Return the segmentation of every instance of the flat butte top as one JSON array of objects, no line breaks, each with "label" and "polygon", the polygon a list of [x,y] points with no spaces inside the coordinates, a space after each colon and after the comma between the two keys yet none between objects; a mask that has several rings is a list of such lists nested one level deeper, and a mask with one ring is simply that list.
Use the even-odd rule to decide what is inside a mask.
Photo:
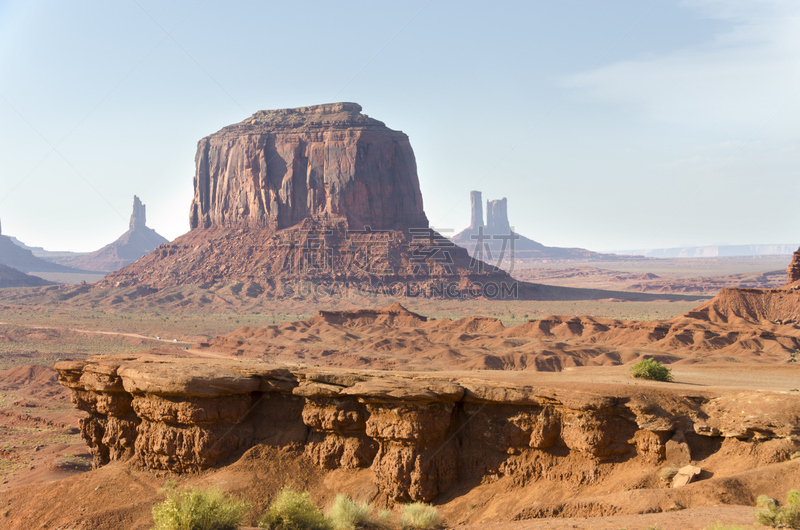
[{"label": "flat butte top", "polygon": [[361,113],[362,108],[359,104],[350,102],[340,102],[288,109],[264,110],[257,112],[242,122],[224,127],[218,133],[241,133],[262,132],[278,130],[346,129],[350,128],[371,129],[390,131],[384,123]]}]

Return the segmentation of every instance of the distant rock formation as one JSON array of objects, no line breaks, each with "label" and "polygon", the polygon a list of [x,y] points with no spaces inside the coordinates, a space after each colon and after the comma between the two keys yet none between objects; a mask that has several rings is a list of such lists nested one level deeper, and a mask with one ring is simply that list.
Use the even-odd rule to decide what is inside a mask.
[{"label": "distant rock formation", "polygon": [[579,248],[548,247],[513,231],[508,219],[508,203],[507,198],[486,201],[486,223],[483,222],[481,204],[481,191],[472,191],[470,195],[471,201],[471,215],[470,226],[450,239],[456,244],[466,248],[472,257],[499,266],[509,267],[512,259],[580,260],[614,260],[623,258],[610,254],[602,254]]},{"label": "distant rock formation", "polygon": [[251,296],[293,296],[300,281],[340,295],[343,288],[411,295],[434,296],[446,289],[446,296],[462,296],[464,292],[481,294],[481,286],[493,281],[493,288],[515,283],[505,272],[472,260],[466,251],[430,229],[423,205],[414,154],[407,135],[361,113],[361,107],[354,103],[338,103],[291,109],[262,111],[199,141],[196,158],[195,191],[190,210],[191,231],[131,265],[106,277],[97,287],[138,287],[155,290],[183,285],[200,285],[209,289],[234,282],[247,282],[235,290]]},{"label": "distant rock formation", "polygon": [[471,220],[469,228],[472,229],[476,229],[484,226],[482,203],[482,195],[480,191],[472,191],[470,195],[471,203]]},{"label": "distant rock formation", "polygon": [[74,256],[50,257],[45,258],[54,262],[86,270],[105,272],[112,272],[132,263],[151,252],[161,245],[168,242],[168,240],[146,225],[146,207],[137,196],[134,196],[133,209],[129,224],[129,230],[112,243],[92,253]]},{"label": "distant rock formation", "polygon": [[134,196],[133,210],[131,216],[129,223],[129,230],[137,230],[146,229],[146,207],[137,196]]},{"label": "distant rock formation", "polygon": [[47,261],[36,256],[28,249],[15,243],[16,239],[2,234],[0,227],[0,264],[25,273],[36,272],[82,273],[87,271],[77,270],[69,267]]},{"label": "distant rock formation", "polygon": [[791,284],[800,280],[800,247],[799,249],[793,253],[791,262],[787,269],[788,279],[787,284]]},{"label": "distant rock formation", "polygon": [[790,255],[798,248],[797,244],[754,244],[750,245],[720,245],[685,247],[679,247],[655,249],[643,249],[612,251],[614,254],[640,256],[652,258],[706,258],[727,257],[781,255]]},{"label": "distant rock formation", "polygon": [[0,265],[0,288],[19,287],[24,287],[52,285],[52,283],[36,276],[29,275],[5,265]]},{"label": "distant rock formation", "polygon": [[507,200],[505,197],[499,200],[487,201],[487,218],[486,227],[488,233],[497,234],[507,234],[512,233],[508,219],[507,206]]}]

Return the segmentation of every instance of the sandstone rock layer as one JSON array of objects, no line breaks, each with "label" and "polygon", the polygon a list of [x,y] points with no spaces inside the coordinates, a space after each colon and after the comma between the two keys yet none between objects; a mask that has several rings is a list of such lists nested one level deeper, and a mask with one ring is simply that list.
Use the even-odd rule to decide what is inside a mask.
[{"label": "sandstone rock layer", "polygon": [[591,391],[553,385],[499,384],[474,378],[460,378],[458,382],[419,373],[383,373],[300,368],[252,362],[176,359],[143,355],[135,357],[96,357],[86,361],[57,363],[61,383],[72,389],[75,406],[89,413],[80,428],[98,467],[115,460],[132,459],[150,469],[185,473],[222,465],[255,444],[302,446],[307,456],[321,468],[370,469],[381,492],[394,501],[433,500],[460,480],[491,481],[505,476],[522,485],[531,477],[549,473],[548,467],[572,458],[586,481],[592,481],[600,463],[636,460],[653,465],[681,461],[696,451],[709,455],[726,447],[725,440],[735,440],[740,454],[753,454],[761,463],[782,461],[800,447],[800,396],[748,391],[721,395],[708,392],[649,388],[646,393],[634,386],[597,386]]}]

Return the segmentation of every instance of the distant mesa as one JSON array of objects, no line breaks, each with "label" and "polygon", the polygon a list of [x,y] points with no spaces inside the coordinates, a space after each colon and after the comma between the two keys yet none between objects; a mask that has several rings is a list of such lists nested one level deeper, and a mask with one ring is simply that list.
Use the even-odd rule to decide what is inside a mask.
[{"label": "distant mesa", "polygon": [[390,285],[406,294],[411,281],[424,295],[435,283],[452,285],[459,293],[478,283],[513,281],[504,271],[473,262],[466,251],[430,229],[423,205],[414,153],[407,136],[362,113],[357,103],[335,103],[300,108],[260,111],[199,141],[195,160],[194,193],[190,209],[190,232],[134,263],[107,276],[98,287],[140,287],[154,290],[181,285],[199,285],[207,288],[242,281],[241,291],[249,296],[291,294],[286,286],[304,280],[326,288],[363,286],[369,289]]},{"label": "distant mesa", "polygon": [[85,271],[77,270],[70,267],[50,262],[34,255],[32,251],[16,243],[16,239],[2,234],[2,230],[0,227],[0,264],[25,273],[84,273]]},{"label": "distant mesa", "polygon": [[86,254],[61,256],[55,255],[44,257],[49,260],[59,264],[91,271],[112,272],[132,263],[151,252],[161,245],[168,242],[168,240],[146,225],[146,207],[137,196],[134,196],[132,212],[129,223],[129,229],[115,241],[96,251]]},{"label": "distant mesa", "polygon": [[620,259],[618,256],[594,252],[580,248],[548,247],[513,231],[508,219],[508,203],[507,198],[486,201],[486,223],[483,219],[482,192],[473,190],[470,194],[471,206],[470,226],[452,238],[453,242],[467,249],[471,256],[497,265],[501,259],[508,260],[513,255],[513,259],[569,260],[573,259],[590,260],[613,260]]},{"label": "distant mesa", "polygon": [[753,244],[749,245],[726,245],[694,246],[638,250],[631,250],[613,251],[614,254],[640,256],[652,258],[706,258],[729,257],[761,256],[770,255],[791,255],[797,248],[797,244]]},{"label": "distant mesa", "polygon": [[30,275],[4,265],[0,265],[0,288],[19,287],[30,287],[52,285],[52,283],[36,276]]}]

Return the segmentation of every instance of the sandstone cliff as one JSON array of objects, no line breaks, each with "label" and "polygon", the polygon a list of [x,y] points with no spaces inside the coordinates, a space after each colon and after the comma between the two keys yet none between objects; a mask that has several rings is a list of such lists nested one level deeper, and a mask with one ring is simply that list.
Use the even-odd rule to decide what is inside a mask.
[{"label": "sandstone cliff", "polygon": [[[671,390],[666,386],[594,385],[592,392],[554,383],[522,385],[463,376],[454,378],[415,373],[316,369],[217,359],[178,359],[144,355],[129,357],[96,357],[86,361],[67,361],[56,364],[61,383],[72,389],[74,404],[89,414],[79,426],[98,467],[115,460],[133,459],[145,468],[183,473],[220,466],[255,444],[303,447],[306,455],[322,469],[370,469],[381,492],[391,501],[432,500],[458,483],[477,485],[506,477],[519,486],[539,476],[557,480],[559,472],[582,484],[596,480],[605,463],[682,466],[697,458],[736,453],[740,467],[783,461],[800,448],[800,396],[766,392],[715,393],[709,390]],[[529,507],[526,517],[551,516],[546,505]]]},{"label": "sandstone cliff", "polygon": [[261,111],[240,123],[229,126],[199,142],[196,159],[195,192],[190,215],[191,228],[230,227],[254,227],[280,229],[295,225],[305,219],[346,219],[352,229],[399,229],[428,227],[418,181],[415,158],[407,136],[361,113],[361,106],[354,103],[337,103],[292,109]]}]

